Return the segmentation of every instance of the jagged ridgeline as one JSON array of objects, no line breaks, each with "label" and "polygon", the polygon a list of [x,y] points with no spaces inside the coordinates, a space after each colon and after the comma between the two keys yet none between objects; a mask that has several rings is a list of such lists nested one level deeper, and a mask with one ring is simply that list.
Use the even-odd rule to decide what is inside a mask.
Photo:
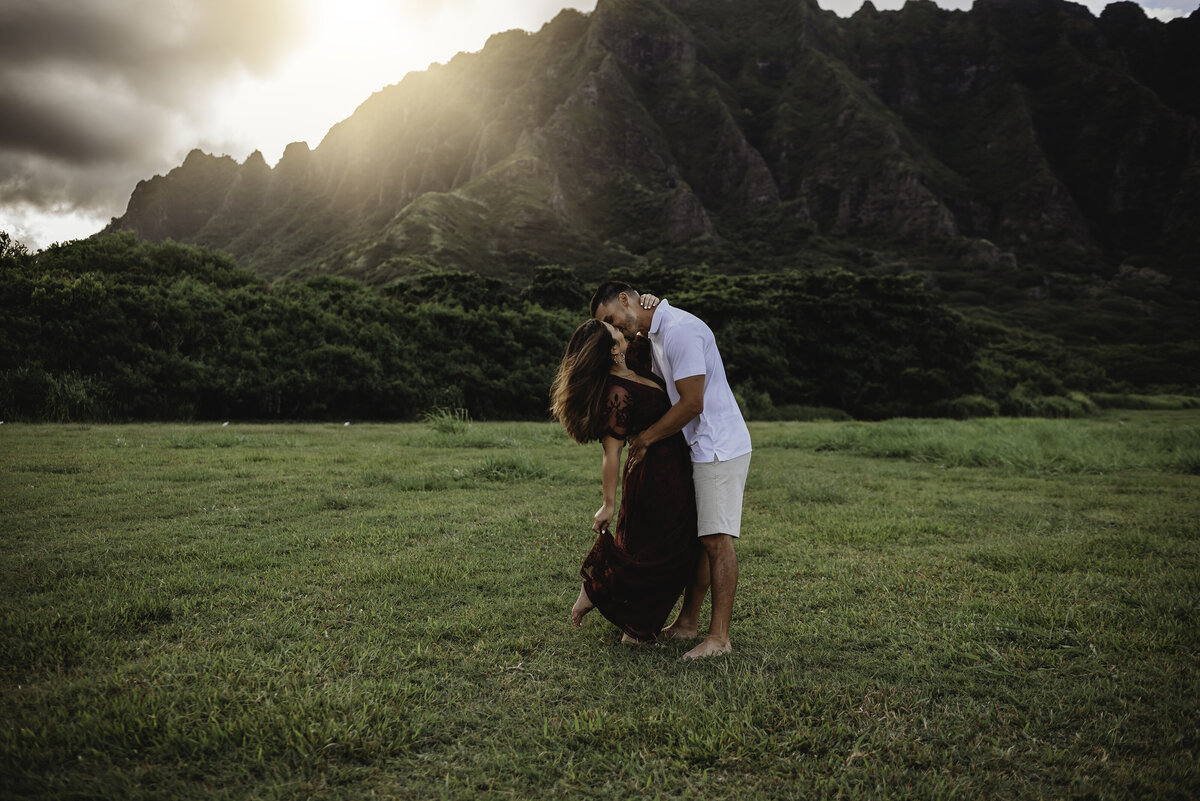
[{"label": "jagged ridgeline", "polygon": [[1123,261],[1149,260],[1170,274],[1187,269],[1200,244],[1200,14],[1164,23],[1148,19],[1135,3],[1113,3],[1097,18],[1082,6],[1056,0],[978,0],[970,12],[945,11],[925,0],[912,0],[899,12],[878,12],[869,2],[850,19],[840,19],[811,0],[600,0],[591,15],[565,10],[535,34],[515,31],[494,35],[480,53],[463,54],[374,94],[313,149],[291,144],[273,170],[257,152],[243,164],[194,151],[170,174],[141,182],[111,229],[222,248],[265,277],[335,272],[380,284],[436,266],[503,276],[527,274],[533,264],[566,264],[585,277],[644,256],[743,273],[797,265],[797,254],[845,237],[923,247],[950,242],[986,264],[1112,275]]}]

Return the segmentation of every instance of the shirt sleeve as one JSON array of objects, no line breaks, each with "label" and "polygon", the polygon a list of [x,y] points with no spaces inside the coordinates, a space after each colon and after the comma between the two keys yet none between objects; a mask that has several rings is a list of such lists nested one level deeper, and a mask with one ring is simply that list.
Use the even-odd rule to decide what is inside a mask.
[{"label": "shirt sleeve", "polygon": [[614,383],[609,386],[603,407],[603,422],[601,428],[601,437],[608,436],[621,440],[625,440],[629,432],[629,413],[632,400],[631,393],[625,388]]},{"label": "shirt sleeve", "polygon": [[704,332],[693,326],[677,326],[663,341],[664,356],[671,366],[672,379],[676,381],[684,378],[707,374],[705,354],[706,342]]}]

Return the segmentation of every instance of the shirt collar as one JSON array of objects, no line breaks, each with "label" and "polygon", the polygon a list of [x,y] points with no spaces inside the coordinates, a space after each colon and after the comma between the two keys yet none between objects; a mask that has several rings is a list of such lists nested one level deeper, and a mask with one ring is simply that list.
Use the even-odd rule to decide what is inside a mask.
[{"label": "shirt collar", "polygon": [[667,310],[672,309],[669,303],[665,298],[658,303],[654,310],[650,327],[648,334],[654,335],[658,333],[661,327],[663,320],[666,315]]}]

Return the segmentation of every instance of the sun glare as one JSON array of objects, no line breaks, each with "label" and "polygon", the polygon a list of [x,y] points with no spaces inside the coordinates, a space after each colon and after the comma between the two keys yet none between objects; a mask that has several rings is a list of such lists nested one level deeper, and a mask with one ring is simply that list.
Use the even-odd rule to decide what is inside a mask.
[{"label": "sun glare", "polygon": [[[306,37],[265,70],[245,70],[224,83],[208,98],[177,110],[175,134],[159,156],[163,172],[181,163],[192,148],[244,161],[254,150],[260,150],[269,165],[276,164],[289,143],[302,140],[315,150],[332,126],[347,118],[373,93],[402,80],[407,73],[450,61],[457,53],[479,51],[491,35],[517,27],[534,32],[566,6],[590,12],[596,0],[297,0],[289,8]],[[137,178],[152,178],[152,171],[130,177],[129,187],[117,190],[104,214],[96,216],[62,209],[44,212],[6,208],[0,225],[24,232],[24,240],[38,247],[50,241],[95,233],[110,217],[121,213]]]},{"label": "sun glare", "polygon": [[219,117],[227,121],[221,130],[200,146],[242,158],[254,149],[261,149],[269,164],[276,162],[289,142],[306,141],[314,149],[333,125],[351,115],[372,93],[401,80],[410,71],[426,69],[432,63],[449,61],[459,50],[480,48],[486,40],[487,33],[475,35],[463,30],[461,15],[448,13],[441,4],[390,3],[379,0],[343,0],[339,2],[311,1],[308,6],[311,22],[309,40],[286,60],[269,78],[247,77],[219,99]]}]

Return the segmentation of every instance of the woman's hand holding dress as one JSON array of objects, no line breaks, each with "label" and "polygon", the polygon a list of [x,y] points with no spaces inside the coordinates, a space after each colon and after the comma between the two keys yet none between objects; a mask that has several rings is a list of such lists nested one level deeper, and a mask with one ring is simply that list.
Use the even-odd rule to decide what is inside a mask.
[{"label": "woman's hand holding dress", "polygon": [[592,530],[598,534],[607,532],[614,516],[615,508],[614,504],[606,502],[595,514]]}]

